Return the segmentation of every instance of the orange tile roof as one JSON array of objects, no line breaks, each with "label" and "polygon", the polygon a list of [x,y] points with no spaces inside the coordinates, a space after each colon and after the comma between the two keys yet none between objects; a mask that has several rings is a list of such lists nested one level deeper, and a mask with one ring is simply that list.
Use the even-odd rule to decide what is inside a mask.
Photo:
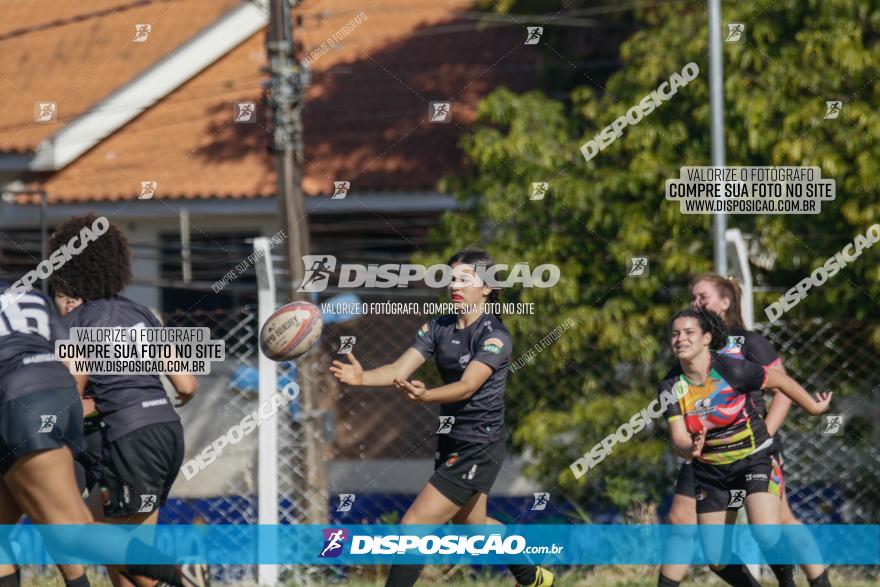
[{"label": "orange tile roof", "polygon": [[[0,22],[0,53],[3,57],[3,66],[0,70],[0,96],[4,105],[0,112],[0,152],[27,152],[33,150],[40,141],[62,128],[64,122],[73,119],[236,5],[240,0],[4,0]],[[35,103],[39,101],[56,102],[58,121],[53,123],[35,123]],[[152,28],[145,42],[134,42],[137,24],[150,24]]]},{"label": "orange tile roof", "polygon": [[[473,120],[478,101],[501,83],[519,91],[533,87],[536,48],[524,45],[525,31],[519,25],[478,29],[475,21],[459,14],[473,4],[473,0],[381,0],[371,9],[358,0],[306,1],[295,11],[301,23],[295,30],[302,59],[330,38],[334,47],[311,63],[312,78],[304,111],[305,155],[304,189],[308,195],[327,194],[335,180],[351,180],[351,192],[385,190],[402,191],[435,189],[438,178],[455,171],[461,160],[457,142]],[[260,32],[61,171],[43,179],[53,202],[135,199],[140,192],[140,181],[158,181],[157,198],[256,197],[275,195],[275,181],[265,109],[262,100],[265,59],[265,36]],[[430,100],[452,100],[453,123],[438,124],[427,121]],[[240,100],[257,101],[258,115],[256,124],[233,123],[233,102]],[[347,35],[334,40],[333,35],[363,10],[367,18]]]}]

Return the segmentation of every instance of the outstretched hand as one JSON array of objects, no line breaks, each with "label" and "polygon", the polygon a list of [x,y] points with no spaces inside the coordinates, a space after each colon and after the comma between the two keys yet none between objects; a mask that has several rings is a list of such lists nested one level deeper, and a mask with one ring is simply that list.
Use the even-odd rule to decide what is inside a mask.
[{"label": "outstretched hand", "polygon": [[335,359],[329,369],[338,380],[346,385],[358,386],[363,384],[363,370],[361,365],[351,352],[345,355],[350,362],[347,364]]}]

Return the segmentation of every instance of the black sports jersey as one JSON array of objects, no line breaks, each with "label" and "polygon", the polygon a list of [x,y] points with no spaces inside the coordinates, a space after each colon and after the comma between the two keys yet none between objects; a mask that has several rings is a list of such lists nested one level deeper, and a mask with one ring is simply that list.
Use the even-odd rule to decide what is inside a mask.
[{"label": "black sports jersey", "polygon": [[[63,335],[63,331],[50,301],[40,291],[32,291],[22,296],[6,293],[6,307],[0,314],[0,401],[7,401],[33,392],[59,389],[74,386],[74,382],[66,366],[55,358],[54,341]],[[9,288],[8,282],[0,281],[0,293]]]},{"label": "black sports jersey", "polygon": [[[745,359],[767,367],[771,367],[781,363],[780,357],[767,338],[756,332],[738,329],[730,329],[728,333],[728,344],[718,352],[736,358]],[[767,411],[764,399],[764,390],[756,390],[752,395],[752,399],[762,418],[766,417]]]},{"label": "black sports jersey", "polygon": [[766,367],[770,367],[781,361],[780,357],[768,339],[759,333],[740,329],[729,329],[728,334],[728,344],[718,352],[736,358],[742,358],[757,363]]},{"label": "black sports jersey", "polygon": [[699,460],[711,464],[727,464],[735,462],[761,449],[769,448],[771,440],[761,417],[750,398],[752,392],[762,389],[766,380],[766,368],[756,363],[712,352],[707,379],[702,385],[689,382],[683,373],[674,374],[660,382],[659,393],[672,392],[681,400],[669,404],[666,415],[670,421],[683,416],[689,432],[696,432],[700,425],[707,430],[705,445]]},{"label": "black sports jersey", "polygon": [[427,359],[434,357],[439,372],[446,385],[460,380],[467,365],[474,360],[485,364],[493,369],[493,373],[469,399],[441,405],[442,416],[453,416],[454,420],[448,433],[451,438],[480,443],[489,443],[504,438],[504,397],[508,365],[512,351],[512,338],[503,323],[494,315],[484,315],[464,329],[457,329],[457,315],[449,314],[432,320],[422,326],[412,346]]},{"label": "black sports jersey", "polygon": [[[781,363],[781,358],[766,337],[756,332],[738,329],[728,330],[728,342],[718,353],[737,359],[746,359],[769,368]],[[766,417],[767,412],[764,400],[765,390],[756,390],[751,397],[761,417]],[[664,379],[681,374],[680,366],[676,364],[666,375]]]},{"label": "black sports jersey", "polygon": [[[94,397],[97,409],[108,432],[108,439],[112,441],[134,430],[150,424],[179,421],[179,417],[170,402],[158,375],[97,375],[90,375],[86,394]],[[147,327],[162,327],[161,323],[150,310],[122,296],[105,299],[87,301],[69,313],[65,318],[66,327],[134,327],[140,325]]]}]

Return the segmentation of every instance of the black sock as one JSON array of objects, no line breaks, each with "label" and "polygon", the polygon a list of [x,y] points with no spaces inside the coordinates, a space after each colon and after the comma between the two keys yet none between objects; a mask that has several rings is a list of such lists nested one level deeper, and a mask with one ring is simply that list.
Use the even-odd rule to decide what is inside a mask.
[{"label": "black sock", "polygon": [[508,569],[515,578],[518,584],[530,586],[536,581],[537,567],[533,565],[507,565]]},{"label": "black sock", "polygon": [[83,575],[75,579],[70,580],[66,579],[64,581],[66,587],[90,587],[90,582],[87,575],[84,573]]},{"label": "black sock", "polygon": [[680,581],[676,581],[668,578],[661,573],[658,580],[658,587],[677,587],[680,585]]},{"label": "black sock", "polygon": [[391,565],[385,587],[412,587],[419,578],[423,565]]},{"label": "black sock", "polygon": [[733,587],[761,587],[759,583],[753,578],[744,564],[737,559],[734,559],[735,562],[727,565],[720,569],[712,569],[719,577]]},{"label": "black sock", "polygon": [[145,577],[157,580],[166,583],[175,587],[184,587],[181,577],[175,565],[146,565],[127,565],[124,572],[132,577],[137,576]]},{"label": "black sock", "polygon": [[811,587],[832,587],[828,575],[828,571],[827,567],[820,576],[813,579],[807,579]]},{"label": "black sock", "polygon": [[6,576],[0,577],[0,587],[19,587],[20,583],[20,571],[16,568],[16,572],[12,574]]},{"label": "black sock", "polygon": [[796,584],[794,580],[794,566],[792,565],[771,564],[769,565],[777,580],[779,587],[796,587]]}]

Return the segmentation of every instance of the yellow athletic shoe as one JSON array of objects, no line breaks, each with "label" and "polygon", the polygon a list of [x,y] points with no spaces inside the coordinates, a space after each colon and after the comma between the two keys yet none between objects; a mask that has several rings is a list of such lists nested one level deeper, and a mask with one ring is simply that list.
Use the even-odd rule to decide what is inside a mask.
[{"label": "yellow athletic shoe", "polygon": [[536,577],[534,582],[526,586],[517,586],[520,587],[551,587],[554,583],[554,575],[548,570],[541,567],[536,567]]}]

